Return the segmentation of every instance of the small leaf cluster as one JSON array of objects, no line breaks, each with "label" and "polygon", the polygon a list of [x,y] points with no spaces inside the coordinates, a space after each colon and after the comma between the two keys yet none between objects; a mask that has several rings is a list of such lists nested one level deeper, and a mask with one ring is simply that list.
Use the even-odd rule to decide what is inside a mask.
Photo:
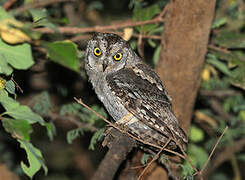
[{"label": "small leaf cluster", "polygon": [[42,126],[47,126],[47,124],[42,117],[34,112],[26,105],[22,105],[9,95],[14,94],[14,89],[13,83],[5,83],[6,87],[0,90],[0,103],[3,107],[6,110],[0,114],[1,122],[6,132],[10,133],[14,139],[15,139],[20,143],[20,147],[26,151],[29,163],[29,167],[23,162],[21,162],[21,166],[23,170],[29,177],[33,177],[36,172],[40,170],[41,166],[47,175],[47,168],[45,164],[43,159],[42,154],[39,150],[32,145],[31,140],[31,133],[33,132],[32,125],[38,123]]},{"label": "small leaf cluster", "polygon": [[[101,140],[102,137],[105,129],[104,130],[105,123],[93,113],[91,112],[87,109],[76,103],[72,103],[70,104],[66,104],[61,107],[60,111],[60,115],[65,116],[69,115],[70,116],[78,117],[80,122],[83,123],[83,127],[79,127],[75,129],[68,131],[67,136],[67,142],[70,144],[77,138],[84,134],[85,131],[92,132],[96,131],[95,132],[91,139],[90,146],[89,144],[89,149],[94,150],[94,146],[97,141]],[[94,104],[91,108],[95,111],[101,115],[106,118],[108,118],[108,116],[103,107],[100,107]]]}]

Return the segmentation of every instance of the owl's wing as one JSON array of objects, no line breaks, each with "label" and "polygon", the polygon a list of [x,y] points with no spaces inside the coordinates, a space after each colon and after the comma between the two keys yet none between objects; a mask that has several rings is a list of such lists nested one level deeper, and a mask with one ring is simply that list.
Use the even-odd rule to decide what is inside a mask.
[{"label": "owl's wing", "polygon": [[171,100],[164,88],[159,77],[157,75],[151,68],[144,64],[139,64],[129,68],[125,68],[107,75],[106,80],[108,85],[111,90],[121,101],[125,105],[126,109],[130,112],[141,121],[148,126],[154,129],[167,137],[173,137],[173,132],[176,139],[181,143],[187,143],[187,139],[185,133],[180,127],[178,121],[173,113],[171,109]]}]

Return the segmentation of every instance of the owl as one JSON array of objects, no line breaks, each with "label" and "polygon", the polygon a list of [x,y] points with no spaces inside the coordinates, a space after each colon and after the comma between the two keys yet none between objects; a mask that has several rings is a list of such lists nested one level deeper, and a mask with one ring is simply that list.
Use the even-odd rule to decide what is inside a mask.
[{"label": "owl", "polygon": [[168,95],[158,75],[147,65],[141,59],[131,48],[128,43],[119,36],[115,34],[107,33],[96,33],[88,43],[86,50],[85,61],[85,69],[89,79],[99,99],[104,105],[111,117],[115,120],[117,125],[125,128],[129,132],[145,142],[160,146],[164,146],[170,137],[172,139],[168,144],[167,148],[174,149],[180,145],[186,150],[187,138],[171,108],[171,99]]}]

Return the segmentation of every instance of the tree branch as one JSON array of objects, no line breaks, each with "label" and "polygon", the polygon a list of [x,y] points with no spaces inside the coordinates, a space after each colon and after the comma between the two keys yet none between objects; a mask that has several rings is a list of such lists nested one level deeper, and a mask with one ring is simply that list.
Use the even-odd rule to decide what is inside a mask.
[{"label": "tree branch", "polygon": [[[158,15],[158,16],[150,20],[134,22],[133,21],[129,21],[123,22],[116,24],[104,26],[99,26],[80,28],[82,27],[58,27],[57,29],[59,33],[64,34],[76,34],[80,33],[97,32],[103,32],[111,30],[115,30],[122,29],[128,27],[132,27],[144,25],[148,24],[152,24],[156,23],[163,22],[163,20],[162,16],[164,15],[165,9]],[[39,32],[44,33],[57,33],[53,30],[48,28],[38,28],[36,29],[33,30]]]},{"label": "tree branch", "polygon": [[99,167],[93,177],[92,180],[109,180],[113,179],[114,175],[115,175],[119,168],[119,167],[126,158],[127,154],[136,146],[136,142],[133,139],[113,128],[111,128],[109,133],[103,143],[107,145],[109,149],[106,155],[100,164]]}]

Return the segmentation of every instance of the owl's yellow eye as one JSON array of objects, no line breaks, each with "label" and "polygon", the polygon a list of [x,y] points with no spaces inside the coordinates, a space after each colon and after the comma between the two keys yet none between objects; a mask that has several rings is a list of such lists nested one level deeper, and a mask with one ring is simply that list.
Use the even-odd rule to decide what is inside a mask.
[{"label": "owl's yellow eye", "polygon": [[103,53],[101,52],[100,48],[96,47],[95,49],[94,47],[94,55],[98,57],[99,56]]},{"label": "owl's yellow eye", "polygon": [[121,60],[122,56],[122,53],[117,53],[117,54],[113,56],[114,60],[118,61]]}]

